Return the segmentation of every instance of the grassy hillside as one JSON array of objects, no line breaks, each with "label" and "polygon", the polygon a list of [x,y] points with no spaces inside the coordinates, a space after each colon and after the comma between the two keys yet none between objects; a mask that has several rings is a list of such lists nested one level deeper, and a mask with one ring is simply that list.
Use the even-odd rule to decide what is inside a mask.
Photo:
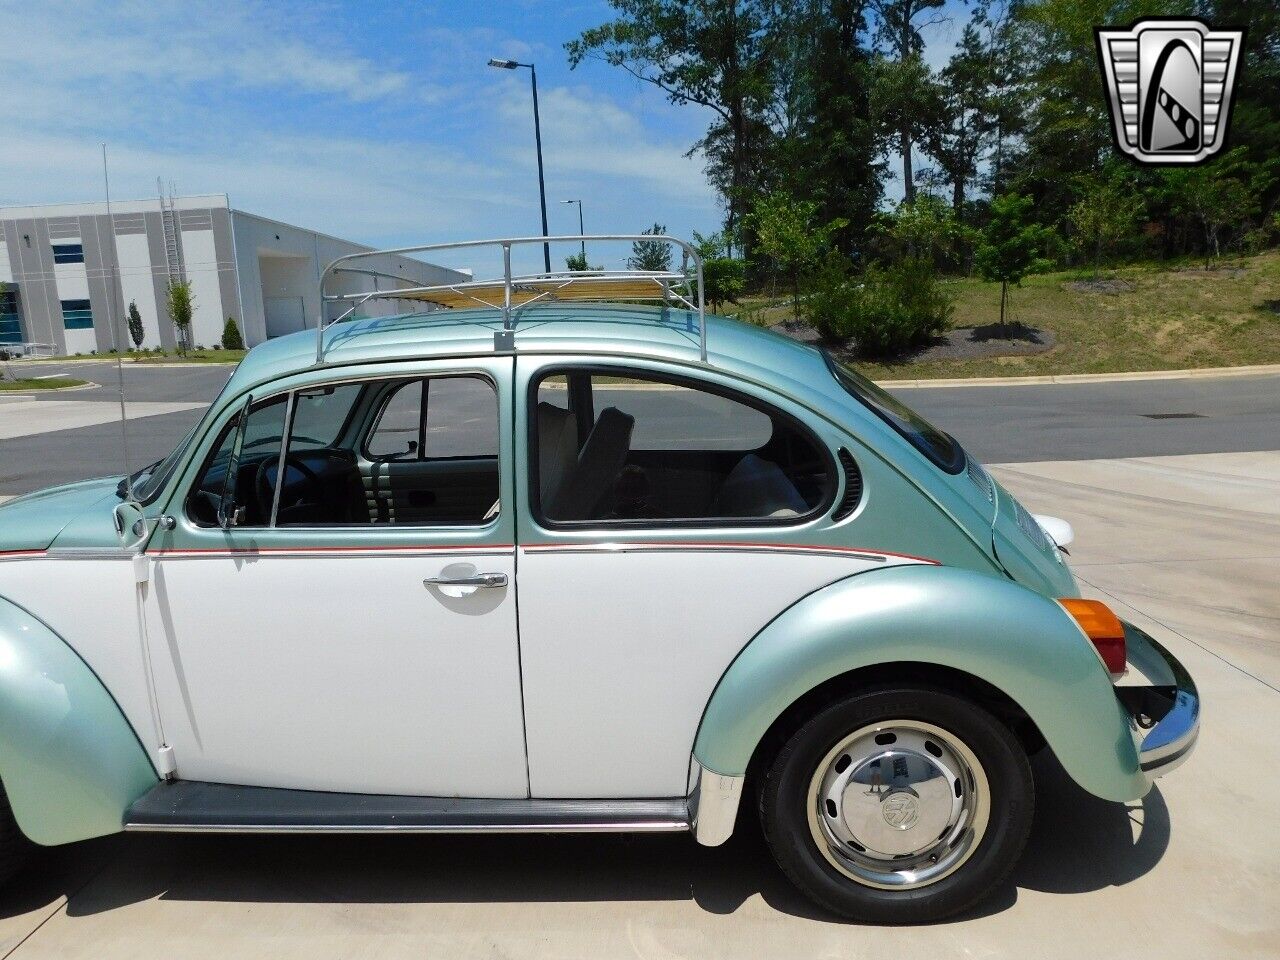
[{"label": "grassy hillside", "polygon": [[[906,379],[1094,373],[1280,363],[1280,252],[1273,251],[1253,257],[1223,262],[1208,272],[1195,263],[1175,268],[1131,267],[1101,273],[1101,284],[1091,283],[1091,272],[1055,273],[1031,277],[1011,292],[1013,321],[1054,333],[1058,344],[1050,351],[1034,355],[912,362],[879,363],[856,360],[858,367],[877,379]],[[981,326],[994,323],[999,315],[999,286],[975,280],[955,280],[948,284],[956,298],[953,327]],[[757,302],[756,321],[775,322],[790,316],[790,304],[763,308]],[[1093,289],[1104,285],[1110,292]]]}]

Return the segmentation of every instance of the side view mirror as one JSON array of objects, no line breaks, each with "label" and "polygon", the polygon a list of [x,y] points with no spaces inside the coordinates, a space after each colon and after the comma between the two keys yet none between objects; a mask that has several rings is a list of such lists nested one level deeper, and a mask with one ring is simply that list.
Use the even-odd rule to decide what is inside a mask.
[{"label": "side view mirror", "polygon": [[113,520],[117,536],[123,548],[130,551],[139,551],[147,539],[148,523],[140,507],[134,502],[127,501],[117,504],[113,509]]}]

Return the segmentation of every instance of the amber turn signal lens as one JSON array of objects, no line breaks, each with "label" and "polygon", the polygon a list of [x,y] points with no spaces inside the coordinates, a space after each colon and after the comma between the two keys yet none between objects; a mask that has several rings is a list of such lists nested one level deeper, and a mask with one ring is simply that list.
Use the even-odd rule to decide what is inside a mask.
[{"label": "amber turn signal lens", "polygon": [[1122,673],[1126,668],[1127,657],[1123,625],[1113,612],[1101,601],[1073,598],[1063,598],[1058,601],[1077,622],[1098,651],[1110,672],[1114,674]]}]

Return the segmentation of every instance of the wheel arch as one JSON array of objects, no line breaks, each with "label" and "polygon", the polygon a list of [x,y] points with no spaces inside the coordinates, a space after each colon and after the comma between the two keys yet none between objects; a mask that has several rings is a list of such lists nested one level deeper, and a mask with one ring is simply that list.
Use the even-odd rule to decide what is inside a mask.
[{"label": "wheel arch", "polygon": [[903,682],[936,686],[977,697],[1006,720],[1025,716],[1031,727],[1020,732],[1025,739],[1042,736],[1072,778],[1087,791],[1108,800],[1134,800],[1146,792],[1129,721],[1086,638],[1058,603],[1011,581],[955,567],[906,565],[877,569],[842,580],[805,597],[772,621],[735,657],[712,694],[694,741],[695,766],[719,777],[742,778],[766,756],[779,734],[805,709],[861,686]]},{"label": "wheel arch", "polygon": [[28,838],[42,845],[57,845],[120,831],[127,806],[159,780],[136,734],[115,701],[93,671],[63,639],[33,613],[0,596],[0,777],[18,826]]}]

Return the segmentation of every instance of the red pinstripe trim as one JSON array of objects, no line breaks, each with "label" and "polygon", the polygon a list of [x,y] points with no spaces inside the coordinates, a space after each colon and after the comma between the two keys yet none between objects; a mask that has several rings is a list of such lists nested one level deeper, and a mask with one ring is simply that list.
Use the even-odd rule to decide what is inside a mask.
[{"label": "red pinstripe trim", "polygon": [[42,556],[47,552],[43,550],[14,550],[12,551],[0,551],[0,558],[13,557]]},{"label": "red pinstripe trim", "polygon": [[783,551],[841,553],[872,555],[911,560],[933,565],[941,565],[940,561],[930,558],[872,548],[852,547],[836,545],[818,545],[737,541],[653,541],[649,542],[591,542],[558,544],[535,544],[523,545],[522,549],[532,552],[553,552],[561,550],[636,548],[662,548],[671,547],[696,549],[751,548],[770,549]]},{"label": "red pinstripe trim", "polygon": [[146,551],[148,555],[219,554],[345,553],[356,552],[374,553],[429,552],[460,552],[480,550],[493,551],[514,550],[514,544],[487,544],[483,545],[418,545],[396,546],[339,546],[275,547],[205,548],[178,548]]}]

